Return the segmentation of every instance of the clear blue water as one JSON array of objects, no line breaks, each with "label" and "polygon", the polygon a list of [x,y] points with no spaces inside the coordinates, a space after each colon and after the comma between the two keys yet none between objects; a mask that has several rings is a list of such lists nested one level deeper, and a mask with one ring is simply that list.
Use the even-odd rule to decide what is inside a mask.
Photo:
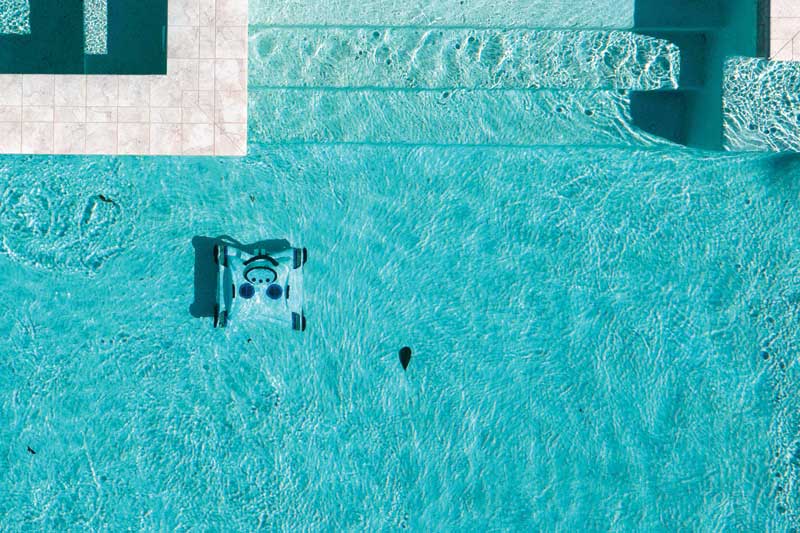
[{"label": "clear blue water", "polygon": [[[597,68],[574,71],[569,86],[485,85],[486,72],[466,60],[456,76],[419,71],[428,88],[376,75],[369,67],[332,61],[327,76],[300,56],[275,57],[278,47],[257,55],[265,26],[251,27],[250,155],[244,158],[0,157],[0,300],[6,305],[0,327],[0,519],[1,530],[306,530],[785,531],[797,528],[800,461],[797,348],[800,341],[800,159],[788,154],[705,153],[672,146],[639,133],[627,123],[629,76],[654,56],[623,47],[619,80]],[[226,233],[245,241],[283,237],[311,251],[304,281],[309,330],[303,335],[261,324],[235,324],[225,332],[189,315],[193,294],[193,236]],[[583,9],[534,3],[542,25],[625,27],[625,9],[603,10],[587,0]],[[337,11],[369,32],[384,21],[376,1],[359,12],[348,3]],[[251,22],[284,25],[275,2],[251,2]],[[306,12],[309,40],[331,21],[322,7]],[[445,1],[426,11],[426,23],[448,25]],[[528,11],[508,9],[509,26],[534,25]],[[405,344],[415,350],[407,372],[402,371],[396,352]],[[547,79],[552,71],[531,64],[526,79]],[[260,64],[290,65],[271,78]],[[463,24],[479,20],[472,3]]]},{"label": "clear blue water", "polygon": [[86,54],[106,54],[108,49],[107,47],[108,33],[108,11],[107,0],[84,0],[83,10],[84,16],[84,50]]},{"label": "clear blue water", "polygon": [[2,0],[0,3],[0,34],[26,34],[30,33],[30,9],[29,0]]}]

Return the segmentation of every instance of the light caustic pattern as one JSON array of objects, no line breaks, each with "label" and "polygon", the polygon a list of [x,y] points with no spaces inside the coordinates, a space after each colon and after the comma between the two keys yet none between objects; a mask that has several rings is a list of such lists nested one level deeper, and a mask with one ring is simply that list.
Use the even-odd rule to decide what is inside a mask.
[{"label": "light caustic pattern", "polygon": [[[288,526],[294,529],[488,529],[672,529],[691,522],[701,529],[786,529],[797,507],[797,382],[795,357],[799,327],[797,205],[800,193],[793,161],[760,157],[704,157],[674,148],[643,151],[624,149],[343,146],[256,147],[247,159],[106,159],[48,158],[36,161],[7,157],[5,170],[17,175],[16,196],[51,197],[60,175],[81,177],[81,186],[63,187],[61,238],[49,237],[53,210],[28,208],[26,220],[4,214],[0,231],[16,252],[0,255],[0,297],[14,308],[1,322],[0,407],[8,422],[0,427],[0,484],[14,489],[0,493],[2,529],[92,527],[170,529],[185,523],[242,530]],[[312,250],[305,281],[310,329],[302,336],[257,324],[237,324],[226,332],[213,331],[209,320],[191,318],[193,256],[190,237],[226,233],[248,240],[278,235]],[[101,239],[82,233],[86,200],[98,192],[118,204],[118,217]],[[31,243],[82,243],[95,253],[107,246],[103,262],[82,264],[78,245],[47,254]],[[401,370],[396,350],[406,344],[415,349],[408,373]]]},{"label": "light caustic pattern", "polygon": [[730,150],[775,151],[800,151],[800,62],[769,61],[751,58],[737,58],[727,61],[724,89],[725,122],[724,127],[726,145]]},{"label": "light caustic pattern", "polygon": [[[800,343],[799,164],[790,156],[703,154],[647,139],[628,126],[628,89],[639,83],[671,83],[671,76],[643,76],[645,64],[674,65],[673,48],[631,37],[602,43],[629,42],[607,57],[608,65],[563,63],[575,79],[567,86],[513,85],[521,79],[555,80],[551,67],[527,68],[525,76],[497,77],[496,62],[463,61],[449,71],[433,59],[471,35],[449,27],[427,61],[397,63],[415,84],[351,46],[363,37],[412,51],[416,39],[386,24],[477,25],[478,20],[528,26],[591,27],[627,27],[632,11],[613,2],[423,2],[371,2],[277,2],[251,1],[251,24],[309,24],[308,29],[252,27],[251,66],[276,69],[273,81],[251,71],[251,153],[240,159],[187,158],[5,157],[0,161],[0,299],[6,306],[0,325],[0,530],[215,530],[649,530],[789,530],[800,527],[800,390],[796,352]],[[235,323],[224,332],[191,315],[195,261],[191,237],[224,234],[246,241],[283,237],[310,250],[304,285],[310,329],[302,335],[256,323]],[[478,34],[504,42],[518,59],[525,39],[581,43],[589,33],[490,32]],[[291,57],[279,57],[264,36],[296,35]],[[325,58],[325,69],[302,50],[303,30]],[[405,373],[396,350],[407,344],[415,353]],[[360,28],[316,28],[313,24],[356,24]]]},{"label": "light caustic pattern", "polygon": [[389,29],[374,27],[359,29],[260,28],[252,30],[250,38],[250,74],[255,86],[286,87],[362,87],[439,89],[468,88],[528,89],[543,88],[582,89],[628,89],[647,90],[677,87],[680,61],[678,47],[666,41],[622,31],[577,31],[402,28]]}]

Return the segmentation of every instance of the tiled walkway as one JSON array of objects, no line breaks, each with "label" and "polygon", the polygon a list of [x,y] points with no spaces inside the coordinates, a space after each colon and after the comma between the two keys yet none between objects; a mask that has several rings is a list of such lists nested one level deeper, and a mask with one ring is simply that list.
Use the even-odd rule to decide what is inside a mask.
[{"label": "tiled walkway", "polygon": [[0,75],[0,153],[203,155],[245,155],[247,143],[247,0],[169,0],[167,76],[102,76]]},{"label": "tiled walkway", "polygon": [[770,58],[780,60],[800,60],[800,0],[771,0],[770,7]]}]

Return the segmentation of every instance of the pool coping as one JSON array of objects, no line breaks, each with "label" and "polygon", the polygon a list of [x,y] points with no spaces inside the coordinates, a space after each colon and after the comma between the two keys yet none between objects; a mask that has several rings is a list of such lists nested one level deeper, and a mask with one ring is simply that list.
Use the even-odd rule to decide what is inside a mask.
[{"label": "pool coping", "polygon": [[769,15],[768,33],[769,45],[769,58],[774,60],[795,61],[800,61],[800,4],[795,0],[761,0],[766,2]]}]

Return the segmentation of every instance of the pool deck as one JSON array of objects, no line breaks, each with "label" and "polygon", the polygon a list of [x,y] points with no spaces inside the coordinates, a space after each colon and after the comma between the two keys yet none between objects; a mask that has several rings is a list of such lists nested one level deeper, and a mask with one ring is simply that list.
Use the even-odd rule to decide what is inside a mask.
[{"label": "pool deck", "polygon": [[57,154],[168,155],[213,155],[236,156],[247,155],[247,0],[168,0],[167,76],[55,75],[0,75],[0,153]]},{"label": "pool deck", "polygon": [[770,51],[769,55],[771,59],[779,60],[800,61],[800,0],[770,0]]}]

